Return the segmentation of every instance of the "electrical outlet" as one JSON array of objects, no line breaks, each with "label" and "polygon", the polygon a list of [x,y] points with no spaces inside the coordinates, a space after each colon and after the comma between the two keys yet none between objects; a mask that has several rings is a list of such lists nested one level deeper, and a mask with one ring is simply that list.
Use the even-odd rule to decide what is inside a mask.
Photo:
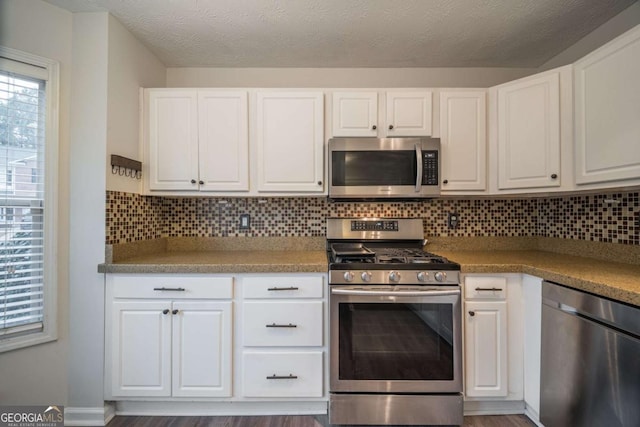
[{"label": "electrical outlet", "polygon": [[240,224],[239,229],[249,229],[250,227],[250,215],[245,213],[240,215]]},{"label": "electrical outlet", "polygon": [[452,229],[457,228],[458,226],[459,221],[459,217],[457,213],[455,212],[449,212],[448,215],[448,227]]}]

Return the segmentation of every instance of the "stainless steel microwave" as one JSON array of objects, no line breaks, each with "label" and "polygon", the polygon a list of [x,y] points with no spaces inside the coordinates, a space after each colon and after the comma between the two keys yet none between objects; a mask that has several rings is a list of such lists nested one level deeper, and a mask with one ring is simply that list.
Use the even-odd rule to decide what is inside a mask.
[{"label": "stainless steel microwave", "polygon": [[421,137],[419,138],[333,138],[329,140],[329,199],[410,199],[434,197],[440,195],[440,139]]}]

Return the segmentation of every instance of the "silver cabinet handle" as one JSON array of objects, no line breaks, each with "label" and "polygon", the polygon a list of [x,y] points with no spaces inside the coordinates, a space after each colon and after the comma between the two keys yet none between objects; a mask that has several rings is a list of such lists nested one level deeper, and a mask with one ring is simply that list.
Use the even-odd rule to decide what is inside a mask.
[{"label": "silver cabinet handle", "polygon": [[286,324],[279,324],[274,323],[265,325],[267,328],[295,328],[298,326],[295,324],[290,324],[292,323]]},{"label": "silver cabinet handle", "polygon": [[272,287],[267,289],[269,291],[278,291],[295,290],[299,290],[299,288],[297,287]]},{"label": "silver cabinet handle", "polygon": [[267,376],[266,379],[268,380],[272,380],[291,379],[296,379],[299,377],[296,375],[290,374],[287,376],[282,376],[274,374],[270,376]]},{"label": "silver cabinet handle", "polygon": [[158,288],[153,288],[154,291],[185,291],[185,288],[180,287],[176,288],[173,288],[162,287]]},{"label": "silver cabinet handle", "polygon": [[483,288],[477,287],[476,286],[475,291],[501,291],[504,289],[500,288],[494,288],[496,287],[488,288]]}]

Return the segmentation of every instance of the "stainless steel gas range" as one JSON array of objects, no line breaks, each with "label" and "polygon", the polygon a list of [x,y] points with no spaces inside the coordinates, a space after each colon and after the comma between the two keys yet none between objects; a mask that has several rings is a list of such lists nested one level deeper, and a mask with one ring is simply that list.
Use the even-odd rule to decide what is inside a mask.
[{"label": "stainless steel gas range", "polygon": [[329,218],[327,225],[327,247],[329,260],[330,308],[330,424],[375,425],[461,425],[463,421],[461,330],[461,294],[459,282],[460,266],[444,258],[423,251],[423,225],[421,219],[345,218]]}]

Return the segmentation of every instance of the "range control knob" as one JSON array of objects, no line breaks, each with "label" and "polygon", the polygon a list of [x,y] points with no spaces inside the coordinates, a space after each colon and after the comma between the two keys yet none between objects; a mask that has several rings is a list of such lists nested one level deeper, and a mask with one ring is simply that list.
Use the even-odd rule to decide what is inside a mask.
[{"label": "range control knob", "polygon": [[434,275],[435,280],[439,282],[442,282],[446,280],[446,273],[444,272],[436,272]]},{"label": "range control knob", "polygon": [[429,277],[428,272],[423,272],[425,271],[417,273],[417,278],[420,282],[424,282],[428,281]]},{"label": "range control knob", "polygon": [[362,281],[366,282],[370,282],[371,280],[372,275],[371,272],[366,271],[361,273],[361,277]]},{"label": "range control knob", "polygon": [[399,282],[401,278],[401,277],[400,273],[396,271],[392,271],[389,275],[389,280],[393,282]]},{"label": "range control knob", "polygon": [[348,271],[344,273],[343,277],[346,282],[352,282],[354,278],[354,274],[350,271]]}]

